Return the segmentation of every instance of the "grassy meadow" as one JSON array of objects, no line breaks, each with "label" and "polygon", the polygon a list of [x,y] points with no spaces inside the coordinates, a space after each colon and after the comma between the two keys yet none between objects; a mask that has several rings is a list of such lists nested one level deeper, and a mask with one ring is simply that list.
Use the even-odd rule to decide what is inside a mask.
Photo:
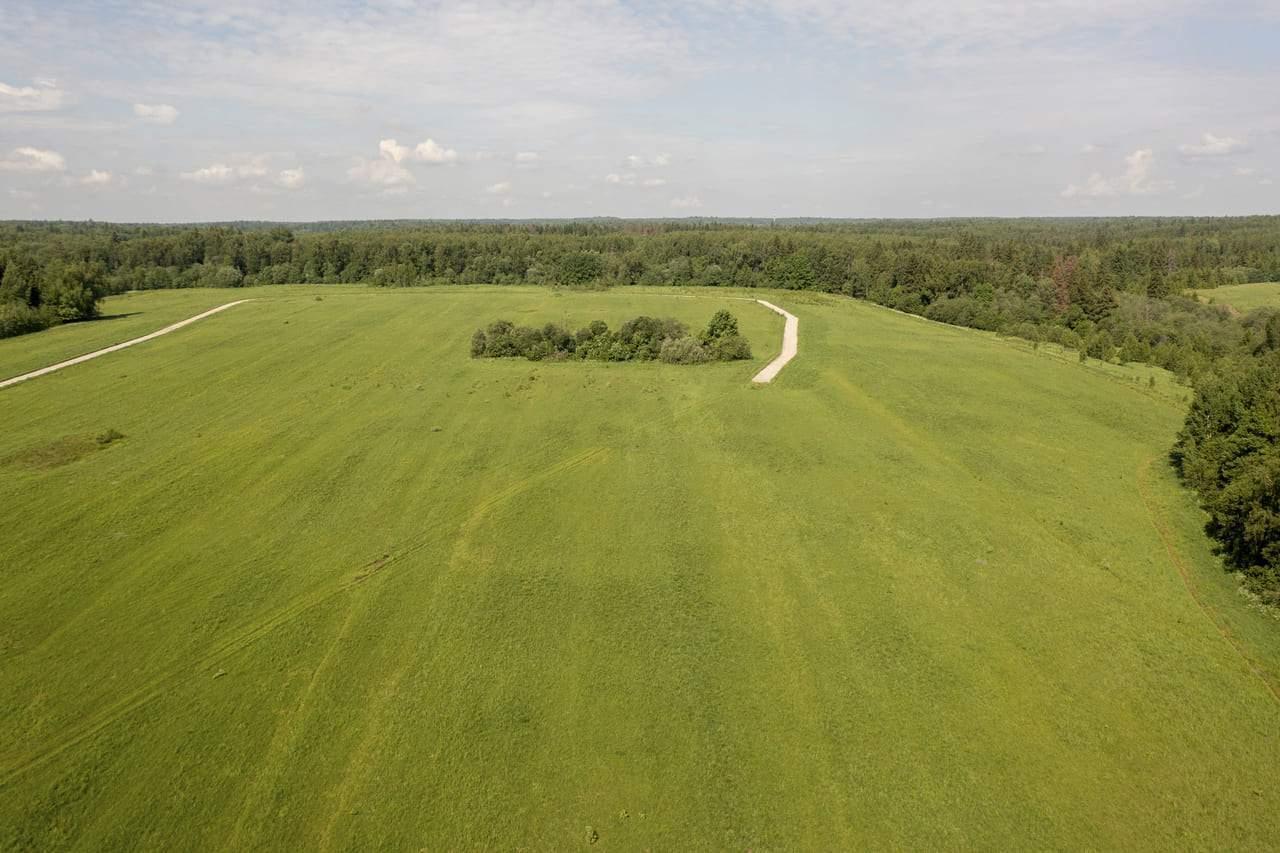
[{"label": "grassy meadow", "polygon": [[[800,354],[770,387],[749,380],[779,349],[783,318],[724,292],[462,288],[394,290],[280,287],[246,293],[259,299],[167,336],[0,392],[0,848],[439,849],[1272,848],[1280,832],[1280,622],[1247,604],[1211,553],[1200,512],[1165,464],[1187,394],[1161,371],[1077,363],[1074,357],[841,299],[780,292],[761,294],[800,317]],[[471,360],[467,344],[473,329],[499,317],[526,324],[673,315],[698,328],[720,307],[736,313],[755,359],[697,366]],[[165,291],[106,301],[123,319],[72,325],[0,343],[0,374],[9,375],[151,330],[242,295],[225,291]]]},{"label": "grassy meadow", "polygon": [[1280,308],[1280,282],[1270,282],[1220,286],[1216,288],[1204,289],[1192,291],[1198,299],[1209,304],[1220,304],[1227,305],[1243,313],[1260,308]]}]

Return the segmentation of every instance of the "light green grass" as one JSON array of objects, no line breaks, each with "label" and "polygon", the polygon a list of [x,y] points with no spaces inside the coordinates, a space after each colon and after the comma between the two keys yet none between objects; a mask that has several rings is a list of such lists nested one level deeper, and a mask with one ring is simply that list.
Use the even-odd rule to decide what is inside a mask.
[{"label": "light green grass", "polygon": [[[772,387],[753,388],[748,379],[778,348],[783,319],[759,306],[646,291],[577,294],[503,288],[384,292],[280,292],[150,343],[0,392],[0,563],[0,846],[24,848],[333,849],[587,848],[590,826],[600,849],[1119,848],[1271,849],[1280,829],[1280,705],[1264,682],[1280,673],[1280,624],[1247,607],[1209,552],[1199,511],[1163,465],[1183,409],[1145,384],[1149,371],[1084,366],[1012,343],[846,300],[768,296],[800,317],[800,353]],[[757,356],[753,362],[692,367],[469,360],[472,330],[498,316],[529,324],[672,314],[699,326],[720,306],[736,312]],[[102,449],[86,439],[111,427],[128,436]]]},{"label": "light green grass", "polygon": [[1255,283],[1223,286],[1209,289],[1201,289],[1192,291],[1198,299],[1209,304],[1224,304],[1244,313],[1260,308],[1280,308],[1280,281],[1269,283]]},{"label": "light green grass", "polygon": [[296,297],[306,293],[355,292],[357,287],[323,288],[303,286],[234,289],[200,288],[126,293],[105,298],[100,304],[101,319],[95,321],[64,324],[36,334],[0,339],[0,380],[144,335],[217,306],[240,299],[254,299],[269,295],[275,298],[286,292]]}]

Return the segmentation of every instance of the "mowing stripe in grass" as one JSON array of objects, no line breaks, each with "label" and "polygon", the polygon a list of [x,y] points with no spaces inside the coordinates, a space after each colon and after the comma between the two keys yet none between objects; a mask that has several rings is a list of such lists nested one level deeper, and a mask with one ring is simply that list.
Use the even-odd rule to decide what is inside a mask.
[{"label": "mowing stripe in grass", "polygon": [[[10,755],[1,758],[10,765],[0,770],[0,789],[6,787],[23,774],[55,758],[66,750],[96,735],[132,712],[158,698],[172,685],[193,671],[206,674],[213,672],[217,664],[336,596],[356,589],[367,580],[387,567],[422,549],[445,530],[454,519],[444,518],[430,525],[421,533],[380,557],[369,562],[346,580],[334,585],[320,587],[298,598],[269,617],[220,643],[193,665],[174,667],[116,702],[87,717],[61,740],[36,749],[24,756]],[[464,521],[463,528],[469,527],[487,511],[538,484],[608,455],[608,448],[594,447],[516,481],[477,504]]]}]

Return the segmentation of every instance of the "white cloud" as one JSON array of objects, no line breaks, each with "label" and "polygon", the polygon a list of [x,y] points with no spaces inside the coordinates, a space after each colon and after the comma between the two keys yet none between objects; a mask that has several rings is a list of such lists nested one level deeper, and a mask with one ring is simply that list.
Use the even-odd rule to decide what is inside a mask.
[{"label": "white cloud", "polygon": [[1202,136],[1201,142],[1196,144],[1186,144],[1179,146],[1179,151],[1184,155],[1192,158],[1225,156],[1242,151],[1247,149],[1247,142],[1233,137],[1220,137],[1206,131]]},{"label": "white cloud", "polygon": [[1273,179],[1268,177],[1269,178],[1264,178],[1259,181],[1259,186],[1270,186],[1274,183]]},{"label": "white cloud", "polygon": [[1089,176],[1084,185],[1070,184],[1061,193],[1062,197],[1067,198],[1087,197],[1092,198],[1115,196],[1118,192],[1112,182],[1106,179],[1099,173],[1094,173]]},{"label": "white cloud", "polygon": [[415,159],[421,162],[437,164],[453,163],[459,158],[456,150],[443,147],[430,138],[416,145],[414,152]]},{"label": "white cloud", "polygon": [[1252,167],[1237,167],[1233,170],[1233,174],[1237,176],[1246,177],[1254,175],[1257,170]]},{"label": "white cloud", "polygon": [[17,87],[0,82],[0,112],[28,112],[56,110],[61,107],[64,99],[64,92],[52,80],[36,80],[34,86]]},{"label": "white cloud", "polygon": [[516,153],[514,160],[518,163],[531,163],[539,161],[539,155],[537,152],[524,151]]},{"label": "white cloud", "polygon": [[670,199],[670,207],[677,209],[693,209],[700,208],[704,205],[698,196],[691,194]]},{"label": "white cloud", "polygon": [[664,167],[670,165],[670,156],[665,153],[661,153],[648,156],[633,154],[625,156],[625,164],[628,169],[637,170],[655,167]]},{"label": "white cloud", "polygon": [[14,149],[11,153],[9,159],[0,160],[0,170],[24,172],[40,172],[61,171],[65,170],[65,161],[62,155],[53,151],[26,146]]},{"label": "white cloud", "polygon": [[660,187],[667,184],[667,179],[660,177],[641,178],[633,172],[611,173],[606,175],[604,179],[606,183],[621,186],[633,187],[637,186],[651,188]]},{"label": "white cloud", "polygon": [[437,165],[457,163],[458,157],[456,150],[447,148],[429,138],[412,148],[393,139],[384,139],[379,142],[379,160],[358,159],[355,165],[348,170],[348,176],[352,179],[384,187],[401,187],[416,183],[416,177],[403,165],[414,161]]},{"label": "white cloud", "polygon": [[1134,151],[1125,158],[1126,169],[1123,174],[1108,179],[1100,173],[1092,173],[1083,185],[1071,184],[1061,192],[1063,198],[1103,198],[1124,195],[1148,195],[1172,188],[1173,184],[1169,181],[1156,181],[1151,179],[1151,172],[1155,161],[1153,149],[1145,148]]},{"label": "white cloud", "polygon": [[8,192],[9,196],[17,200],[24,201],[29,201],[36,198],[36,193],[27,190],[17,189],[9,189]]},{"label": "white cloud", "polygon": [[143,177],[150,176],[154,173],[152,168],[144,165],[145,166],[139,166],[134,169],[134,174]]},{"label": "white cloud", "polygon": [[399,163],[406,159],[410,154],[410,150],[407,146],[399,145],[395,139],[385,139],[380,141],[379,146],[379,152],[380,156],[388,159],[395,163]]},{"label": "white cloud", "polygon": [[86,186],[97,186],[99,187],[111,184],[114,180],[111,172],[94,169],[80,179],[79,183]]},{"label": "white cloud", "polygon": [[158,125],[170,125],[175,122],[180,113],[174,106],[166,104],[150,104],[134,103],[133,108],[134,115],[145,122]]},{"label": "white cloud", "polygon": [[1080,153],[1085,154],[1091,154],[1099,152],[1102,149],[1098,145],[1091,143],[1087,143],[1080,148]]},{"label": "white cloud", "polygon": [[202,184],[224,184],[234,180],[236,170],[224,164],[219,163],[180,174],[180,179]]},{"label": "white cloud", "polygon": [[300,167],[297,168],[281,170],[276,177],[275,181],[277,185],[286,189],[291,190],[302,188],[305,182],[305,177],[304,170]]},{"label": "white cloud", "polygon": [[205,185],[226,185],[245,178],[263,177],[267,174],[266,157],[260,155],[240,164],[234,165],[219,163],[179,174],[182,180]]},{"label": "white cloud", "polygon": [[500,195],[505,195],[510,193],[512,189],[512,186],[510,182],[503,181],[490,185],[485,188],[485,192],[489,194]]},{"label": "white cloud", "polygon": [[358,160],[357,164],[348,170],[348,176],[352,179],[383,187],[403,187],[416,182],[413,174],[395,160],[387,156],[376,160]]}]

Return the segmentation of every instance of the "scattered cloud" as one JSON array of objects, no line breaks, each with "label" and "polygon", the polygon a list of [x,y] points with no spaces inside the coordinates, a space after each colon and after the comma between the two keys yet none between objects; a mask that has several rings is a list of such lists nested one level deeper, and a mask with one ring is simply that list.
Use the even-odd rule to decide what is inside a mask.
[{"label": "scattered cloud", "polygon": [[627,155],[624,162],[628,169],[637,170],[656,167],[667,167],[670,163],[670,157],[666,152],[647,156],[633,154]]},{"label": "scattered cloud", "polygon": [[112,184],[114,179],[111,172],[94,169],[78,181],[81,185],[100,187]]},{"label": "scattered cloud", "polygon": [[1272,178],[1267,177],[1260,180],[1259,183],[1260,186],[1271,186],[1274,182]]},{"label": "scattered cloud", "polygon": [[672,198],[670,201],[670,207],[677,209],[694,209],[703,207],[703,203],[699,197],[693,194],[689,194],[684,196]]},{"label": "scattered cloud", "polygon": [[180,113],[176,108],[167,104],[150,104],[134,103],[133,108],[134,115],[145,122],[157,125],[173,125]]},{"label": "scattered cloud", "polygon": [[183,180],[203,185],[227,185],[242,179],[262,177],[268,174],[265,156],[257,156],[246,162],[235,165],[219,163],[187,172],[182,172],[179,177]]},{"label": "scattered cloud", "polygon": [[65,93],[57,86],[56,81],[41,79],[34,81],[34,86],[12,86],[0,81],[0,112],[32,112],[58,110],[63,104]]},{"label": "scattered cloud", "polygon": [[634,187],[638,186],[652,188],[667,185],[667,178],[657,177],[642,178],[633,172],[624,173],[609,173],[604,177],[604,181],[609,184],[621,186]]},{"label": "scattered cloud", "polygon": [[412,174],[396,160],[386,157],[375,160],[369,160],[359,159],[356,164],[347,171],[350,179],[384,187],[403,186],[417,182]]},{"label": "scattered cloud", "polygon": [[285,189],[292,190],[300,189],[305,183],[305,174],[303,168],[299,168],[281,170],[276,176],[275,183],[279,186]]},{"label": "scattered cloud", "polygon": [[1254,175],[1257,171],[1256,168],[1240,166],[1233,169],[1233,174],[1237,176],[1246,177]]},{"label": "scattered cloud", "polygon": [[27,146],[14,149],[6,160],[0,160],[0,170],[6,171],[29,172],[49,172],[66,170],[65,161],[62,155],[54,151],[35,148]]},{"label": "scattered cloud", "polygon": [[1087,143],[1080,148],[1080,153],[1085,154],[1092,154],[1097,153],[1102,150],[1098,145],[1091,143]]},{"label": "scattered cloud", "polygon": [[375,160],[358,159],[355,165],[348,170],[348,175],[351,179],[385,187],[405,187],[416,182],[415,176],[404,165],[413,161],[437,165],[457,163],[458,151],[443,146],[429,138],[411,148],[393,139],[384,139],[379,142],[379,158]]},{"label": "scattered cloud", "polygon": [[1179,147],[1179,152],[1188,157],[1195,158],[1225,156],[1247,150],[1247,142],[1233,137],[1220,137],[1208,132],[1202,134],[1201,142],[1193,144],[1184,144]]},{"label": "scattered cloud", "polygon": [[518,163],[527,164],[537,162],[539,159],[539,154],[536,152],[527,151],[517,152],[514,159]]},{"label": "scattered cloud", "polygon": [[1106,198],[1110,197],[1148,195],[1172,188],[1172,182],[1152,180],[1151,173],[1155,160],[1152,148],[1143,148],[1135,151],[1125,157],[1126,170],[1120,175],[1108,178],[1097,172],[1090,175],[1083,185],[1071,184],[1062,191],[1061,196],[1065,198]]},{"label": "scattered cloud", "polygon": [[380,141],[379,146],[379,153],[381,157],[388,159],[395,163],[400,163],[409,157],[411,151],[407,146],[399,145],[395,139],[385,139]]},{"label": "scattered cloud", "polygon": [[36,195],[34,192],[27,190],[12,188],[8,190],[8,195],[13,198],[20,201],[29,201],[35,199]]},{"label": "scattered cloud", "polygon": [[414,157],[417,161],[435,164],[443,164],[456,162],[458,158],[457,152],[453,149],[443,147],[430,138],[416,145],[414,152]]},{"label": "scattered cloud", "polygon": [[485,189],[485,193],[496,195],[505,195],[510,193],[512,189],[511,182],[503,181],[489,185]]}]

